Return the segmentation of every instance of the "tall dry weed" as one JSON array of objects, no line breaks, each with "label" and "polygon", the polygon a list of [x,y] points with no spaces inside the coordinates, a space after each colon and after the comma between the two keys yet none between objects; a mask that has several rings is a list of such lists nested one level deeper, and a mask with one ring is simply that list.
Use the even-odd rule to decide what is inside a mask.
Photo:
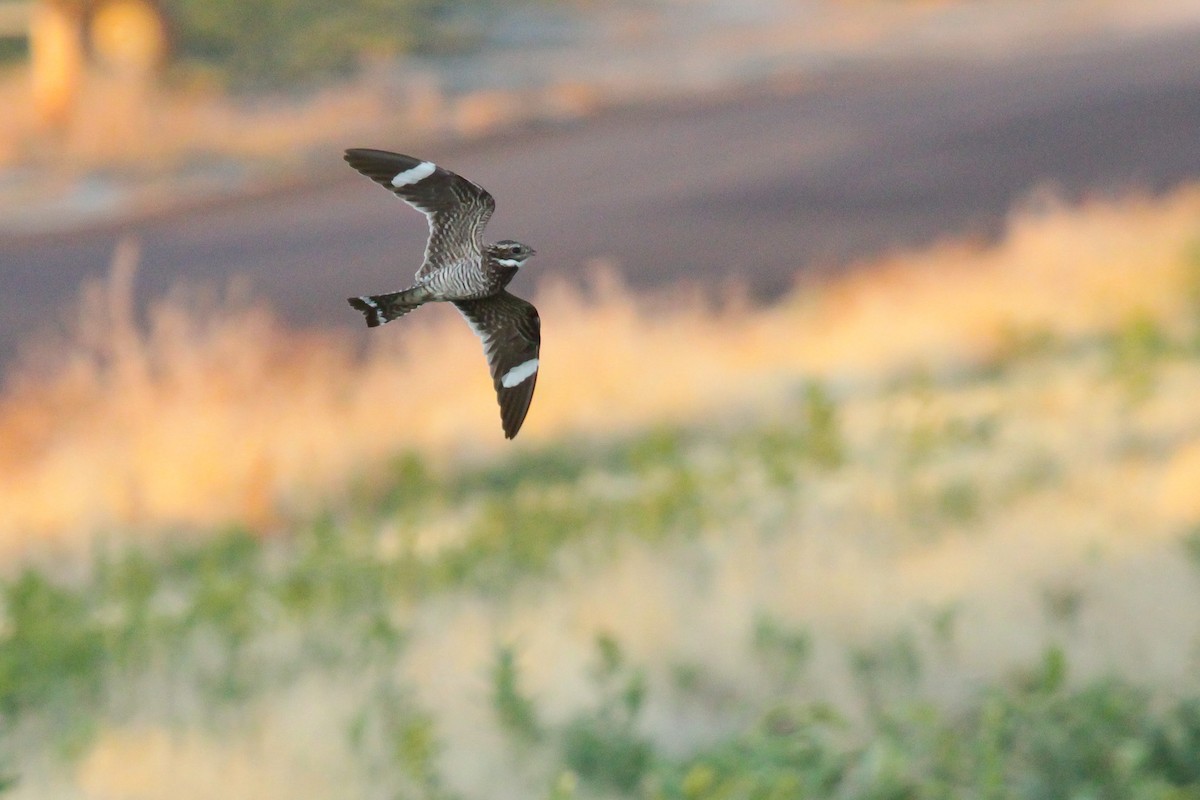
[{"label": "tall dry weed", "polygon": [[[238,522],[264,528],[398,451],[415,447],[439,456],[498,451],[505,446],[479,344],[452,311],[435,307],[375,333],[366,352],[358,355],[349,337],[332,332],[285,330],[267,308],[228,297],[178,293],[150,304],[140,319],[131,297],[137,250],[128,243],[117,250],[108,282],[85,288],[72,329],[57,346],[45,345],[8,378],[0,409],[0,540],[10,552],[37,541],[75,541],[101,529]],[[707,420],[714,414],[759,407],[805,377],[875,381],[917,365],[935,369],[998,357],[1019,329],[1070,337],[1111,329],[1139,313],[1171,320],[1188,301],[1180,286],[1186,248],[1199,232],[1200,190],[1190,189],[1163,200],[1136,199],[1014,214],[1005,241],[987,249],[956,242],[888,258],[820,285],[802,287],[773,307],[714,307],[697,298],[634,296],[610,276],[586,292],[558,283],[543,284],[537,298],[545,334],[538,394],[517,447],[576,431],[595,438],[661,420]]]}]

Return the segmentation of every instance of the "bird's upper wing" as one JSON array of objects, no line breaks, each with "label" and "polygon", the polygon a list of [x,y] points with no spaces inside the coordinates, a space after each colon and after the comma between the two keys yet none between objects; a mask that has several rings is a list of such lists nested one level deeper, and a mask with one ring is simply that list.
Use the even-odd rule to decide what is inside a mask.
[{"label": "bird's upper wing", "polygon": [[505,437],[511,439],[516,435],[524,420],[531,402],[537,379],[540,345],[540,320],[537,310],[532,304],[502,290],[498,295],[476,300],[454,301],[455,305],[482,341],[497,394]]},{"label": "bird's upper wing", "polygon": [[482,232],[494,209],[494,199],[486,190],[472,182],[431,162],[392,152],[368,149],[349,149],[343,158],[355,169],[396,194],[427,217],[430,231],[423,264],[416,274],[418,280],[443,267],[462,260],[478,262],[482,251]]}]

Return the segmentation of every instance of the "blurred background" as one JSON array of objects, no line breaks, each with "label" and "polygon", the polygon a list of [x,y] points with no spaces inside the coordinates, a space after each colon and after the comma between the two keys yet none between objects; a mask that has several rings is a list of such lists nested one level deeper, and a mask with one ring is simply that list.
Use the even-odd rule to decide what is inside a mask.
[{"label": "blurred background", "polygon": [[[3,0],[0,20],[0,795],[16,798],[722,798],[1196,798],[1200,788],[1200,6],[1192,0],[527,0],[347,0]],[[487,187],[498,198],[490,238],[519,237],[539,250],[513,286],[539,306],[544,337],[538,393],[518,440],[504,441],[480,344],[452,310],[432,307],[369,334],[343,298],[405,287],[424,250],[425,220],[341,162],[345,147],[377,147],[429,158]]]}]

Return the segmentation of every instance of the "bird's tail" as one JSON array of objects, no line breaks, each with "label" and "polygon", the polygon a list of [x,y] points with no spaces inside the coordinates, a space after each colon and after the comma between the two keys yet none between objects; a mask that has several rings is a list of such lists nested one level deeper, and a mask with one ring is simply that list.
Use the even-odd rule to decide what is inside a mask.
[{"label": "bird's tail", "polygon": [[426,302],[425,292],[413,288],[403,291],[371,296],[364,296],[348,298],[349,304],[364,314],[368,327],[375,327],[403,316]]}]

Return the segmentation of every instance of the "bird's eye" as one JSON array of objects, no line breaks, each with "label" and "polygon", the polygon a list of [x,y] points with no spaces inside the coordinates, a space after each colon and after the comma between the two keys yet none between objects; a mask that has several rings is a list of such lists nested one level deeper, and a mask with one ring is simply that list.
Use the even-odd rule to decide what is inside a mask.
[{"label": "bird's eye", "polygon": [[524,249],[522,245],[515,244],[510,247],[511,253],[515,255],[519,255],[523,253]]}]

